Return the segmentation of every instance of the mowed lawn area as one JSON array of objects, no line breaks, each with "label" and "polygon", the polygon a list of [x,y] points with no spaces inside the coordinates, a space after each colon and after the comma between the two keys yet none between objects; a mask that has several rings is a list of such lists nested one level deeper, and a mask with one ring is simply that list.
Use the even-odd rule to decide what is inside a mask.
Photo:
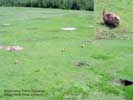
[{"label": "mowed lawn area", "polygon": [[[89,90],[86,88],[89,88],[87,84],[91,85],[95,83],[99,80],[97,76],[90,70],[89,72],[88,68],[92,68],[87,66],[82,68],[75,66],[75,63],[82,61],[89,62],[93,64],[94,62],[90,59],[95,60],[88,55],[88,49],[94,49],[90,46],[82,49],[82,42],[85,41],[91,40],[94,35],[94,12],[84,11],[59,10],[55,9],[28,8],[7,7],[0,7],[0,46],[20,46],[24,48],[24,49],[20,51],[12,52],[4,50],[0,50],[0,78],[1,76],[0,83],[0,94],[2,99],[9,100],[32,100],[30,99],[37,100],[46,100],[44,99],[53,100],[60,100],[64,98],[68,95],[72,95],[72,98],[78,98],[75,96],[82,94],[87,95]],[[28,96],[23,97],[17,96],[18,97],[3,96],[4,90],[11,90],[22,90],[20,89],[29,90],[33,89],[36,90],[44,90],[45,92],[43,97],[26,97]],[[73,27],[78,29],[73,31],[66,31],[61,29],[67,27]]]},{"label": "mowed lawn area", "polygon": [[[133,61],[132,63],[133,57],[133,5],[132,7],[133,3],[131,0],[96,0],[95,3],[96,7],[95,11],[96,19],[96,27],[97,25],[95,36],[99,41],[95,45],[99,46],[99,48],[97,47],[99,54],[98,58],[96,55],[95,59],[96,57],[99,63],[100,62],[99,59],[102,59],[102,62],[94,68],[97,73],[102,73],[103,75],[102,77],[103,79],[98,86],[100,89],[108,94],[112,93],[116,95],[117,95],[117,97],[123,96],[123,99],[126,100],[133,100],[133,86],[123,87],[125,86],[118,86],[119,82],[117,82],[118,79],[122,79],[133,80]],[[103,25],[102,17],[102,13],[103,9],[106,9],[107,12],[111,12],[115,13],[120,16],[120,25],[116,28],[106,27],[108,26]],[[109,100],[119,100],[116,98],[112,99]],[[110,80],[113,80],[113,83],[112,81],[110,85]],[[104,99],[101,100],[108,100],[108,98]],[[97,99],[100,100],[102,99]]]},{"label": "mowed lawn area", "polygon": [[[22,46],[24,49],[20,51],[14,51],[0,50],[0,99],[5,100],[133,100],[133,87],[131,86],[126,87],[122,85],[117,81],[120,79],[126,79],[133,80],[133,60],[133,43],[132,14],[131,10],[133,9],[131,6],[125,7],[127,6],[125,2],[118,3],[118,1],[112,0],[114,2],[108,2],[108,5],[113,5],[114,7],[106,5],[106,0],[100,0],[104,2],[100,2],[97,0],[95,4],[96,8],[95,15],[94,12],[84,11],[63,10],[53,9],[33,8],[1,7],[0,10],[0,45],[5,46],[11,45]],[[114,11],[120,15],[121,19],[121,23],[119,27],[114,29],[111,29],[102,24],[101,23],[101,15],[103,7],[105,7],[109,10]],[[43,96],[4,96],[5,90],[44,90]],[[61,29],[65,27],[74,27],[78,30],[70,31],[65,31]],[[96,40],[91,42],[92,38]]]}]

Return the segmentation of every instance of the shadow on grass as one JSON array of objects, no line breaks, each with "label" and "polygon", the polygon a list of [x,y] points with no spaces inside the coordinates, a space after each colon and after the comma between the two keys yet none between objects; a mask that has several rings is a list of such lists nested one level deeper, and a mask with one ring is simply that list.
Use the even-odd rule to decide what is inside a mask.
[{"label": "shadow on grass", "polygon": [[115,29],[117,27],[112,25],[111,25],[103,23],[104,22],[101,22],[97,23],[97,24],[108,27],[110,29]]}]

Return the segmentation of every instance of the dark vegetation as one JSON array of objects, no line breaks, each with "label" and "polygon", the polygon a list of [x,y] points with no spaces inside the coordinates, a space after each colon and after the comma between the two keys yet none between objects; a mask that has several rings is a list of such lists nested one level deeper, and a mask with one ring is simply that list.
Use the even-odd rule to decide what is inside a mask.
[{"label": "dark vegetation", "polygon": [[67,9],[82,10],[92,10],[93,12],[94,8],[94,0],[0,0],[0,6],[13,6],[28,7],[33,7],[48,8],[56,8]]}]

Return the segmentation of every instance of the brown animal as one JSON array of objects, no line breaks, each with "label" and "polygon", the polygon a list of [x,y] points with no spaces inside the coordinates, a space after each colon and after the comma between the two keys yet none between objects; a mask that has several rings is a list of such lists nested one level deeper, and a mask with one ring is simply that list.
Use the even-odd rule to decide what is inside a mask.
[{"label": "brown animal", "polygon": [[120,17],[119,16],[115,14],[110,12],[106,12],[105,8],[103,11],[103,18],[104,22],[106,25],[110,25],[116,27],[119,25],[120,21]]}]

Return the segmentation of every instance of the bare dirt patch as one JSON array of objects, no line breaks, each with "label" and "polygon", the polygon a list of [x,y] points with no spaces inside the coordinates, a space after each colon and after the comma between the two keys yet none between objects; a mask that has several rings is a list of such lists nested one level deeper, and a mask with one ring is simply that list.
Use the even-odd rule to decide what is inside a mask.
[{"label": "bare dirt patch", "polygon": [[128,86],[133,85],[133,81],[125,79],[113,79],[112,78],[111,83],[115,85],[119,85]]},{"label": "bare dirt patch", "polygon": [[23,50],[23,47],[17,46],[0,46],[0,49],[8,51],[19,51]]},{"label": "bare dirt patch", "polygon": [[81,48],[85,48],[84,47],[89,45],[90,44],[95,44],[96,42],[96,40],[82,40],[82,43]]},{"label": "bare dirt patch", "polygon": [[77,67],[81,67],[90,66],[89,62],[81,61],[77,61],[73,62],[73,65]]}]

